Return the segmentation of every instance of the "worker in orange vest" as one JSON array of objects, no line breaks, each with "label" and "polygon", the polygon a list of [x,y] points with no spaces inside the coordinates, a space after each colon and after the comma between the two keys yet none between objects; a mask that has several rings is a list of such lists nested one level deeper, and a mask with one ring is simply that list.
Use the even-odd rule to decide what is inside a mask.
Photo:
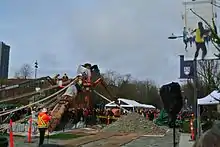
[{"label": "worker in orange vest", "polygon": [[49,122],[51,118],[48,114],[47,112],[48,112],[46,108],[41,109],[43,110],[38,114],[38,119],[37,124],[38,122],[38,127],[40,135],[39,146],[41,146],[43,144],[46,130],[47,130]]}]

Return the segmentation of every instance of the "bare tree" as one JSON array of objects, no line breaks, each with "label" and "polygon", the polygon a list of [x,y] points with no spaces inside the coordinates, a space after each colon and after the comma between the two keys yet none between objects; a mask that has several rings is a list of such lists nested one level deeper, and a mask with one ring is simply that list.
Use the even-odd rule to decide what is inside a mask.
[{"label": "bare tree", "polygon": [[209,93],[216,89],[220,86],[220,76],[219,65],[219,61],[217,60],[207,60],[205,61],[201,61],[197,63],[199,63],[198,70],[198,76],[201,82],[205,85],[206,89],[206,92]]},{"label": "bare tree", "polygon": [[[197,70],[198,76],[197,86],[198,92],[197,90],[198,98],[201,98],[209,94],[214,90],[218,89],[220,86],[220,74],[219,61],[217,60],[207,60],[203,61],[198,61],[198,72]],[[193,104],[194,90],[194,85],[192,80],[187,80],[185,84],[182,85],[183,94],[186,99],[188,100],[189,104]]]},{"label": "bare tree", "polygon": [[[131,74],[126,74],[122,75],[114,71],[110,70],[109,70],[105,73],[101,75],[104,77],[104,78],[114,96],[123,98],[132,99],[137,101],[141,103],[150,104],[152,104],[158,108],[160,108],[162,107],[162,103],[160,97],[158,93],[158,89],[156,85],[152,81],[148,80],[143,81],[135,80],[133,79]],[[97,87],[99,92],[107,96],[107,94],[103,88],[99,87]]]},{"label": "bare tree", "polygon": [[114,71],[110,70],[107,70],[109,71],[105,71],[107,72],[103,74],[103,76],[107,84],[110,85],[118,86],[119,83],[122,79],[121,75]]},{"label": "bare tree", "polygon": [[162,102],[158,92],[158,88],[153,81],[149,80],[144,80],[146,81],[139,81],[139,86],[138,90],[141,98],[141,102],[144,103],[148,104],[152,104],[158,108],[162,108]]},{"label": "bare tree", "polygon": [[16,71],[14,75],[14,78],[19,79],[20,77],[20,72]]},{"label": "bare tree", "polygon": [[20,69],[16,72],[15,71],[15,76],[16,78],[20,78],[24,79],[31,78],[33,72],[32,67],[28,64],[23,64]]},{"label": "bare tree", "polygon": [[[187,99],[188,104],[191,104],[191,106],[194,102],[193,98],[194,96],[194,85],[192,80],[188,80],[181,86],[182,92],[183,90],[183,95],[184,99]],[[199,80],[196,82],[198,83],[197,86],[197,90],[198,88],[197,94],[198,98],[201,98],[209,94],[211,92],[208,92],[207,87],[206,83],[205,85],[203,81]]]}]

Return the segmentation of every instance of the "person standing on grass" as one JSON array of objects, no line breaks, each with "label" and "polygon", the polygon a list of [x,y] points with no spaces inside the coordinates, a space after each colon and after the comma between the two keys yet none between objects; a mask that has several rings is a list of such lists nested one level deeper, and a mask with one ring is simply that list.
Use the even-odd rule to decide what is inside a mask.
[{"label": "person standing on grass", "polygon": [[48,128],[49,122],[51,118],[48,114],[48,112],[46,108],[41,109],[43,110],[38,114],[38,122],[37,120],[39,132],[40,134],[39,147],[43,144],[45,136],[45,133]]}]

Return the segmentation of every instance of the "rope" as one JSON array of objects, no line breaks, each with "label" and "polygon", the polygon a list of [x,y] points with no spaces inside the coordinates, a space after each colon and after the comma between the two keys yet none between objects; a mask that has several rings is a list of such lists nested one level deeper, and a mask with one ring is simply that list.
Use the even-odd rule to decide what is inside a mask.
[{"label": "rope", "polygon": [[[95,93],[99,96],[111,103],[112,102],[114,102],[110,100],[96,91],[97,90],[93,90],[94,92]],[[126,109],[115,103],[116,105],[117,106],[121,108],[123,110],[129,113],[132,113]]]},{"label": "rope", "polygon": [[[56,88],[60,87],[58,86],[60,85],[55,85],[41,90],[38,92],[35,91],[30,93],[23,94],[23,95],[11,98],[0,100],[0,103],[11,101],[12,101],[26,97],[30,97],[35,95],[39,93],[41,93],[48,90]],[[66,82],[62,83],[64,84],[68,83]]]},{"label": "rope", "polygon": [[55,96],[57,97],[52,98],[46,102],[41,105],[40,104],[40,108],[45,107],[52,104],[57,101],[57,100],[60,95]]},{"label": "rope", "polygon": [[39,103],[51,98],[57,95],[62,92],[76,82],[77,78],[74,78],[72,82],[60,90],[45,98],[35,102],[21,107],[11,111],[1,114],[0,113],[0,117],[6,115],[10,114],[11,113],[15,112],[19,110],[22,110],[23,109],[31,106]]}]

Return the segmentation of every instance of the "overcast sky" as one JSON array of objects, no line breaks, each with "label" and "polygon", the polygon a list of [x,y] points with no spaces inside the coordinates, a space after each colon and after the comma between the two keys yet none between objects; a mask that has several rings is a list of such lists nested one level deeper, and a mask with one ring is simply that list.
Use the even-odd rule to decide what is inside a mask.
[{"label": "overcast sky", "polygon": [[56,73],[62,73],[66,72],[70,75],[74,76],[78,65],[87,62],[98,64],[103,71],[111,69],[123,74],[128,73],[139,79],[149,79],[153,80],[158,84],[166,83],[179,78],[179,56],[184,47],[181,40],[168,40],[167,38],[172,32],[177,33],[181,33],[183,25],[181,18],[181,9],[182,7],[181,0],[1,0],[0,9],[0,40],[11,46],[10,76],[13,76],[15,72],[23,63],[34,64],[35,60],[39,60],[39,76],[48,75],[52,76]]}]

